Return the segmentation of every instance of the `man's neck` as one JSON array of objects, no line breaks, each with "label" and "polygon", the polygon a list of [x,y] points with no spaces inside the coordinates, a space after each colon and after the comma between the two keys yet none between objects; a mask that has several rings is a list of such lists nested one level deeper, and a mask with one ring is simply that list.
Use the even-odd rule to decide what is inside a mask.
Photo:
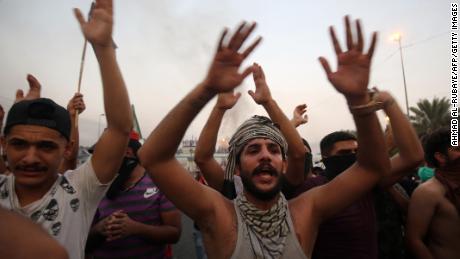
[{"label": "man's neck", "polygon": [[273,198],[269,200],[261,200],[255,197],[251,194],[244,190],[244,194],[247,200],[257,208],[264,211],[267,210],[268,210],[277,202],[280,197],[280,194],[278,194]]},{"label": "man's neck", "polygon": [[123,189],[125,190],[130,188],[138,182],[143,176],[145,172],[145,170],[139,163],[133,170],[128,180],[124,182]]},{"label": "man's neck", "polygon": [[18,200],[20,206],[23,207],[28,205],[36,201],[41,199],[50,189],[54,184],[58,176],[56,174],[52,181],[50,181],[45,184],[41,186],[36,187],[24,186],[20,185],[15,182],[15,190]]}]

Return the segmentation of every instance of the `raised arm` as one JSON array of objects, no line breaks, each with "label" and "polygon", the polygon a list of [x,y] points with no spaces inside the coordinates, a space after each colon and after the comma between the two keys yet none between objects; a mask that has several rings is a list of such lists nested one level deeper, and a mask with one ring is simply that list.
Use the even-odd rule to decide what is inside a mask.
[{"label": "raised arm", "polygon": [[371,100],[367,88],[369,80],[371,61],[376,41],[376,33],[373,34],[371,43],[368,53],[363,53],[364,42],[359,20],[356,21],[356,37],[353,36],[348,15],[345,19],[346,29],[347,51],[342,52],[333,28],[331,26],[330,31],[334,47],[338,60],[337,72],[333,72],[325,58],[321,57],[320,61],[329,80],[336,90],[343,94],[353,115],[357,131],[358,150],[357,157],[357,162],[333,180],[327,184],[312,190],[312,194],[315,214],[321,220],[330,217],[341,210],[372,189],[389,170],[389,159],[385,147],[382,131],[375,112],[380,106]]},{"label": "raised arm", "polygon": [[79,143],[79,129],[75,119],[77,115],[83,112],[86,108],[83,98],[83,95],[79,93],[75,93],[75,94],[69,101],[67,108],[69,112],[71,120],[71,132],[70,137],[71,145],[71,150],[69,154],[65,154],[64,159],[61,163],[60,167],[58,171],[61,173],[63,173],[68,170],[72,170],[76,168],[77,164],[78,157]]},{"label": "raised arm", "polygon": [[227,29],[222,35],[215,56],[205,79],[178,103],[160,123],[150,135],[138,153],[142,165],[151,175],[154,181],[165,194],[176,206],[190,217],[199,223],[204,222],[213,214],[217,206],[223,206],[225,200],[220,194],[194,180],[190,174],[175,158],[175,153],[185,133],[188,126],[209,100],[219,93],[233,91],[251,72],[251,67],[247,68],[240,74],[239,69],[244,60],[260,42],[259,38],[243,52],[239,51],[242,45],[254,28],[256,24],[248,25],[244,22],[229,40],[226,39]]},{"label": "raised arm", "polygon": [[91,161],[95,172],[98,178],[101,183],[107,183],[112,180],[121,164],[127,146],[132,125],[132,114],[127,91],[120,71],[116,59],[115,51],[112,39],[113,15],[113,5],[111,0],[97,0],[93,10],[91,19],[86,22],[79,9],[74,9],[75,15],[79,22],[83,33],[86,38],[92,45],[98,61],[102,80],[104,105],[105,113],[107,121],[107,128],[97,142]]},{"label": "raised arm", "polygon": [[391,125],[392,135],[395,144],[399,151],[400,152],[391,158],[391,169],[387,175],[386,174],[379,184],[385,188],[394,184],[409,173],[423,161],[424,152],[420,142],[414,129],[408,119],[390,93],[385,91],[377,92],[377,100],[383,102],[384,111],[388,117]]},{"label": "raised arm", "polygon": [[271,95],[269,88],[266,82],[265,76],[261,66],[257,64],[254,64],[253,78],[256,86],[256,91],[249,90],[248,92],[257,104],[262,105],[267,112],[273,122],[278,124],[282,133],[288,144],[287,156],[288,160],[288,167],[285,175],[289,184],[295,186],[302,184],[304,182],[305,156],[306,151],[301,138],[298,132],[289,119],[285,115]]},{"label": "raised arm", "polygon": [[234,106],[241,95],[240,93],[227,92],[219,94],[217,102],[213,108],[209,117],[205,125],[202,130],[195,149],[195,162],[199,168],[210,187],[222,193],[225,172],[220,165],[214,158],[215,147],[218,135],[218,132],[224,115],[226,111]]}]

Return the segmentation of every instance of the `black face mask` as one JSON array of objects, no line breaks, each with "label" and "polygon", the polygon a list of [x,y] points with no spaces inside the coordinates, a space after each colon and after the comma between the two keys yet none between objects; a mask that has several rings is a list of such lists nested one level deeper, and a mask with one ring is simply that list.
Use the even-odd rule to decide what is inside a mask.
[{"label": "black face mask", "polygon": [[124,159],[122,163],[118,172],[118,174],[106,193],[107,198],[112,200],[122,191],[125,181],[130,178],[131,174],[138,163],[138,158],[124,157]]},{"label": "black face mask", "polygon": [[351,154],[339,155],[331,156],[323,159],[323,163],[326,167],[325,174],[328,179],[331,180],[341,173],[347,169],[353,164],[356,162],[356,154],[354,153],[349,153]]},{"label": "black face mask", "polygon": [[304,174],[307,175],[311,170],[313,166],[312,154],[308,152],[305,153],[304,170]]}]

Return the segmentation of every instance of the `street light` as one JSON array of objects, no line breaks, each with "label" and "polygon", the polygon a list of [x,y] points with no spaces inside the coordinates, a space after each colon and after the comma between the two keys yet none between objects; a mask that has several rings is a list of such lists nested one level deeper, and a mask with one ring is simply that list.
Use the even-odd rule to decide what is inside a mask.
[{"label": "street light", "polygon": [[392,39],[395,41],[398,41],[399,47],[400,56],[402,69],[403,78],[405,94],[406,110],[406,114],[408,118],[409,116],[409,111],[408,98],[406,80],[405,75],[405,71],[404,67],[402,51],[401,42],[401,38],[402,38],[400,33],[396,33],[392,35]]},{"label": "street light", "polygon": [[100,114],[98,120],[98,134],[97,138],[99,138],[101,133],[100,132],[101,123],[101,119],[104,115],[105,117],[105,114]]}]

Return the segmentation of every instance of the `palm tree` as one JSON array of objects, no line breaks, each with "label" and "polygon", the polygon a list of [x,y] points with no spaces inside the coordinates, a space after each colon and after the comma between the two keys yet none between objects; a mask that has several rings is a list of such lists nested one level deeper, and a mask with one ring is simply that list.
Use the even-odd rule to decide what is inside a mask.
[{"label": "palm tree", "polygon": [[450,102],[446,97],[440,98],[435,97],[431,102],[427,99],[423,99],[417,102],[416,107],[410,107],[410,111],[415,115],[410,115],[409,117],[418,135],[422,136],[435,130],[442,127],[449,126],[451,118],[450,109]]}]

